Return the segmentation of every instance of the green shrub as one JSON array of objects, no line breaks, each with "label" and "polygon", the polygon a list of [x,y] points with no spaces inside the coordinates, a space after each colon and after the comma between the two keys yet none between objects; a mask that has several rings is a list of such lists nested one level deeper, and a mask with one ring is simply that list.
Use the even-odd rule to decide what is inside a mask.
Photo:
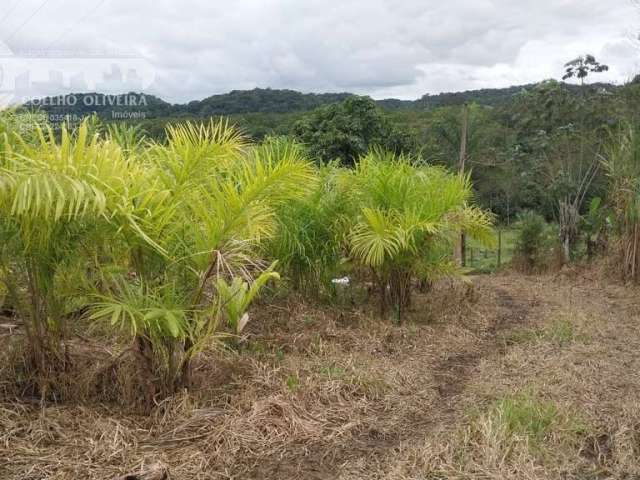
[{"label": "green shrub", "polygon": [[515,268],[525,273],[530,273],[543,271],[551,265],[554,258],[554,251],[557,245],[557,238],[554,234],[553,229],[545,220],[541,215],[531,211],[525,211],[518,216],[518,220],[516,224],[516,236],[514,254],[512,261]]},{"label": "green shrub", "polygon": [[460,236],[460,231],[465,231],[467,236],[491,246],[495,239],[492,229],[493,216],[472,204],[472,185],[469,176],[455,175],[438,167],[421,165],[410,158],[379,150],[373,150],[361,159],[355,169],[344,173],[343,183],[348,192],[347,198],[353,207],[353,216],[347,237],[350,255],[354,262],[371,272],[373,281],[379,293],[381,314],[386,314],[390,306],[399,320],[411,301],[411,286],[414,279],[431,281],[439,277],[454,277],[465,273],[452,259],[453,246]]}]

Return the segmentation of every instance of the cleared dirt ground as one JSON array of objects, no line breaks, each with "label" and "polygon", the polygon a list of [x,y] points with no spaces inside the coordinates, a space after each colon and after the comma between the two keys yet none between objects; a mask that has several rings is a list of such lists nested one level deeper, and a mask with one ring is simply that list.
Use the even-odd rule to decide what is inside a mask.
[{"label": "cleared dirt ground", "polygon": [[[209,479],[444,479],[467,478],[570,479],[640,478],[640,303],[637,289],[606,283],[584,272],[551,276],[529,277],[513,274],[476,277],[473,288],[445,282],[415,300],[410,317],[401,327],[371,316],[363,310],[313,307],[294,303],[258,307],[260,317],[251,325],[249,338],[239,350],[211,350],[198,359],[195,375],[197,390],[162,403],[151,416],[132,415],[123,407],[90,403],[41,404],[16,400],[6,366],[0,373],[0,480],[111,479],[157,461],[166,464],[174,480]],[[8,345],[13,333],[0,332],[0,344]]]}]

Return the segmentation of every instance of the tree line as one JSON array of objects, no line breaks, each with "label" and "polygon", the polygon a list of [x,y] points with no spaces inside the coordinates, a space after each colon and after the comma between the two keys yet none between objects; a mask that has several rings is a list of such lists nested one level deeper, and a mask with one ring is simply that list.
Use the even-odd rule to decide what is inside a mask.
[{"label": "tree line", "polygon": [[[224,115],[250,139],[259,142],[271,137],[293,137],[307,147],[309,156],[320,164],[336,160],[350,166],[373,147],[380,147],[398,154],[409,154],[427,163],[455,169],[459,160],[462,111],[467,107],[469,114],[466,148],[467,165],[471,173],[478,202],[495,213],[505,223],[510,223],[521,210],[535,210],[549,220],[559,220],[558,204],[561,200],[570,205],[577,195],[586,200],[601,196],[605,181],[602,169],[594,167],[606,141],[623,122],[635,120],[640,92],[640,82],[634,81],[622,86],[603,84],[577,85],[550,80],[536,84],[502,89],[487,89],[452,94],[426,95],[417,101],[378,100],[347,94],[305,94],[288,90],[257,89],[250,91],[236,91],[183,105],[171,105],[154,97],[147,100],[149,117],[136,123],[149,137],[161,142],[166,140],[166,127],[188,121],[200,121]],[[600,71],[600,65],[589,63],[590,57],[568,63],[566,79]],[[79,102],[81,113],[85,116],[91,112]],[[591,177],[586,186],[584,175],[594,168]],[[40,111],[54,111],[55,107],[40,107]]]}]

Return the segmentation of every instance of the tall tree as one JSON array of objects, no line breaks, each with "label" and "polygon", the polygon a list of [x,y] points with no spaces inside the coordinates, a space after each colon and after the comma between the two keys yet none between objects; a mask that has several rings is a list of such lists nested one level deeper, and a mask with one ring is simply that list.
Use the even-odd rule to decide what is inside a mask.
[{"label": "tall tree", "polygon": [[592,54],[586,54],[568,62],[565,65],[566,70],[562,80],[566,80],[574,77],[580,80],[581,85],[584,85],[584,81],[588,77],[590,73],[600,73],[610,70],[607,65],[599,63]]},{"label": "tall tree", "polygon": [[[569,263],[572,250],[578,238],[578,228],[580,221],[580,210],[590,187],[598,171],[599,162],[596,156],[591,160],[585,160],[585,143],[586,127],[585,108],[587,101],[586,93],[583,89],[582,94],[580,113],[580,136],[579,140],[580,148],[577,161],[573,162],[574,178],[577,166],[578,168],[577,182],[573,184],[574,189],[568,189],[563,197],[558,202],[558,217],[560,232],[560,237],[563,247],[564,261]],[[579,79],[582,87],[590,73],[600,73],[610,70],[607,65],[599,63],[593,55],[588,54],[579,57],[565,64],[565,72],[563,80],[575,77]],[[586,163],[590,163],[586,170],[582,167]]]},{"label": "tall tree", "polygon": [[354,165],[358,158],[367,154],[371,147],[378,146],[395,153],[409,152],[413,147],[408,135],[402,133],[393,126],[384,113],[371,98],[353,96],[343,102],[318,108],[296,123],[294,127],[294,135],[307,146],[311,155],[320,161],[330,161],[338,159],[345,165]]}]

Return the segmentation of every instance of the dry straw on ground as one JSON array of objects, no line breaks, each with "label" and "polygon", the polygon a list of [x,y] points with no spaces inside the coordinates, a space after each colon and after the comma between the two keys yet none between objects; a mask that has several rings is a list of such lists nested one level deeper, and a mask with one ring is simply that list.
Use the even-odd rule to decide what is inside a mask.
[{"label": "dry straw on ground", "polygon": [[[173,479],[270,478],[417,479],[454,478],[629,478],[640,473],[640,376],[637,292],[627,287],[599,284],[596,279],[573,273],[569,275],[526,277],[515,275],[476,278],[474,290],[446,282],[415,300],[411,317],[401,327],[372,317],[368,312],[306,306],[299,303],[257,306],[252,329],[239,350],[212,348],[198,359],[195,374],[196,390],[171,399],[158,406],[152,415],[135,415],[121,405],[99,403],[91,373],[70,382],[67,402],[42,404],[16,399],[15,365],[3,358],[0,374],[0,479],[14,480],[112,479],[159,462],[167,466]],[[93,359],[84,371],[96,372],[123,349],[116,344],[100,345],[95,336],[90,350],[101,354],[74,353],[80,357]],[[2,331],[5,346],[11,337]]]}]

